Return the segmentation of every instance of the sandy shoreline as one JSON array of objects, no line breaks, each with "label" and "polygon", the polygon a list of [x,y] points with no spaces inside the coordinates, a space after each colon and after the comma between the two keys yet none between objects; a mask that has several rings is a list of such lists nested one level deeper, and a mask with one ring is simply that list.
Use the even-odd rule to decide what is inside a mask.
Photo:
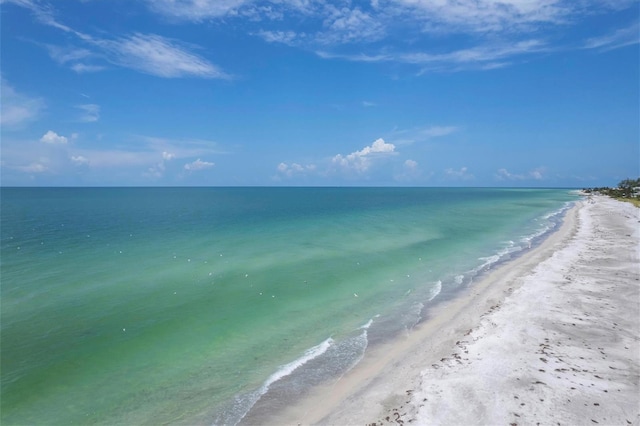
[{"label": "sandy shoreline", "polygon": [[561,228],[535,249],[493,271],[459,297],[440,305],[432,317],[403,338],[370,351],[359,365],[339,380],[315,391],[298,404],[279,414],[277,419],[263,419],[274,424],[378,425],[388,424],[640,424],[640,225],[640,210],[629,204],[597,196],[594,202],[581,202],[568,213]]}]

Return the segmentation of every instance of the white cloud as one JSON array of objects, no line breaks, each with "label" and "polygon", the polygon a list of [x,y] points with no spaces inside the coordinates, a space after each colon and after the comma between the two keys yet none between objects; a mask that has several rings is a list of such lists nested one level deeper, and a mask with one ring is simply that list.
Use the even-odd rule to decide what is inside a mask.
[{"label": "white cloud", "polygon": [[164,168],[170,160],[216,154],[221,153],[216,149],[217,145],[214,141],[187,139],[172,139],[142,136],[136,136],[132,139],[127,141],[126,147],[114,147],[110,149],[95,149],[75,147],[73,154],[89,158],[92,168],[102,168],[106,169],[115,168],[138,168],[143,167],[146,171],[150,168]]},{"label": "white cloud", "polygon": [[72,29],[62,24],[55,19],[54,12],[51,6],[31,0],[2,0],[0,3],[11,3],[31,10],[37,20],[43,24],[59,29],[66,32],[74,32]]},{"label": "white cloud", "polygon": [[461,71],[467,69],[489,70],[503,67],[510,64],[503,59],[547,51],[550,49],[543,40],[531,39],[510,43],[490,44],[480,45],[470,48],[435,54],[422,52],[370,55],[359,53],[354,55],[346,54],[333,54],[323,51],[315,52],[321,57],[328,59],[334,58],[357,62],[397,62],[422,66],[421,74],[430,71]]},{"label": "white cloud", "polygon": [[41,137],[40,141],[47,144],[67,144],[68,140],[68,138],[64,136],[58,135],[56,132],[49,130]]},{"label": "white cloud", "polygon": [[[327,59],[339,59],[362,62],[395,62],[423,66],[419,74],[430,72],[447,72],[469,70],[494,70],[513,65],[515,58],[552,51],[556,48],[547,41],[531,35],[552,28],[567,28],[580,20],[583,16],[620,10],[634,5],[634,0],[621,0],[617,2],[606,0],[483,0],[471,1],[449,0],[388,0],[371,2],[371,7],[364,6],[349,8],[337,7],[325,2],[318,2],[311,17],[321,29],[315,33],[306,34],[304,39],[297,38],[297,45],[315,51],[318,56]],[[433,36],[441,38],[450,35],[464,34],[470,36],[467,46],[448,52],[437,51],[437,46],[421,51],[408,51],[406,46],[411,46],[422,37],[406,37],[406,31],[426,38]],[[605,37],[590,39],[586,45],[591,48],[605,45],[615,48],[638,43],[637,23],[635,31],[633,26]],[[365,49],[370,43],[386,38],[394,42],[405,39],[404,48],[388,44],[384,48]],[[281,37],[291,29],[280,29],[272,33],[279,35],[278,41],[292,44],[292,37]],[[359,43],[359,49],[344,49],[345,44]],[[288,1],[280,1],[280,5],[287,5]]]},{"label": "white cloud", "polygon": [[[404,0],[378,0],[367,2],[308,0],[145,0],[148,8],[172,21],[243,20],[243,27],[260,21],[262,28],[248,27],[246,31],[271,43],[281,43],[315,51],[319,57],[364,62],[398,62],[422,67],[419,73],[469,70],[493,70],[513,65],[514,58],[554,50],[549,42],[530,36],[550,28],[569,27],[588,14],[606,13],[636,5],[635,0]],[[84,43],[83,47],[48,47],[52,58],[79,73],[99,71],[105,67],[85,61],[101,59],[117,65],[164,78],[194,77],[227,79],[232,77],[195,51],[194,47],[158,35],[137,33],[119,38],[95,38],[77,31],[59,22],[52,6],[31,0],[4,0],[30,9],[38,21],[74,35]],[[637,24],[609,35],[588,39],[584,48],[612,49],[637,43]],[[408,50],[423,38],[467,35],[467,46],[448,52],[437,51],[437,46],[427,50]],[[384,47],[366,48],[383,39],[389,40]],[[306,33],[299,32],[299,22],[304,22]],[[357,49],[343,47],[356,45]]]},{"label": "white cloud", "polygon": [[506,169],[502,168],[497,171],[496,177],[500,180],[522,180],[526,178],[526,175],[522,174],[514,174],[510,172]]},{"label": "white cloud", "polygon": [[375,141],[373,143],[370,147],[366,147],[362,150],[357,153],[360,155],[366,155],[376,153],[389,153],[394,152],[395,148],[394,144],[386,143],[381,137]]},{"label": "white cloud", "polygon": [[192,52],[175,41],[158,35],[136,33],[130,36],[112,40],[94,40],[93,43],[104,49],[110,62],[148,74],[166,78],[172,78],[192,76],[206,78],[227,79],[231,77],[216,66],[200,56]]},{"label": "white cloud", "polygon": [[281,43],[287,45],[293,46],[298,39],[304,38],[305,34],[300,35],[292,31],[260,31],[255,33],[266,41],[270,43]]},{"label": "white cloud", "polygon": [[[59,64],[67,66],[75,72],[79,74],[104,70],[104,66],[86,63],[86,61],[91,59],[96,60],[100,56],[91,50],[86,48],[71,47],[64,47],[52,45],[46,45],[47,49],[51,58]],[[91,40],[91,38],[78,33],[77,34],[80,38],[86,41]]]},{"label": "white cloud", "polygon": [[475,178],[475,176],[469,172],[467,167],[461,167],[461,168],[457,170],[450,168],[446,169],[445,171],[445,175],[450,178],[460,180],[470,180]]},{"label": "white cloud", "polygon": [[424,31],[435,32],[472,32],[529,31],[536,28],[542,24],[561,24],[566,22],[566,17],[576,12],[579,2],[573,2],[565,0],[480,0],[470,1],[448,0],[396,0],[389,3],[394,5],[397,12],[420,23]]},{"label": "white cloud", "polygon": [[322,50],[319,50],[314,53],[324,59],[341,59],[350,61],[363,62],[377,62],[392,61],[396,61],[396,55],[388,54],[374,54],[376,55],[360,53],[354,54],[339,54],[326,51]]},{"label": "white cloud", "polygon": [[48,168],[44,165],[41,163],[35,162],[26,166],[22,166],[18,167],[18,169],[24,172],[29,173],[43,173],[48,171]]},{"label": "white cloud", "polygon": [[274,20],[282,20],[286,13],[308,16],[318,13],[326,7],[327,2],[314,0],[275,0],[271,1],[249,0],[146,0],[150,9],[171,19],[199,22],[210,19],[226,19],[234,17],[247,18],[253,21]]},{"label": "white cloud", "polygon": [[589,49],[598,49],[602,51],[607,51],[616,49],[640,43],[640,22],[636,22],[629,27],[618,29],[608,34],[601,36],[587,39],[584,45],[584,48]]},{"label": "white cloud", "polygon": [[80,121],[87,122],[94,122],[99,120],[100,114],[100,106],[96,104],[83,104],[76,107],[80,109],[85,113],[80,117]]},{"label": "white cloud", "polygon": [[339,8],[326,4],[326,8],[325,17],[323,22],[324,30],[315,36],[315,41],[324,44],[341,44],[353,42],[368,41],[374,41],[383,38],[385,34],[385,25],[373,16],[359,9]]},{"label": "white cloud", "polygon": [[211,162],[203,161],[199,158],[198,159],[190,163],[188,163],[184,165],[184,169],[190,171],[197,171],[202,170],[213,167],[215,164]]},{"label": "white cloud", "polygon": [[[144,136],[137,136],[129,142],[128,149],[96,150],[75,150],[75,152],[91,159],[91,168],[101,168],[105,169],[118,168],[137,168],[144,167],[142,175],[148,178],[159,178],[167,174],[169,162],[177,159],[221,153],[216,149],[217,145],[214,141],[187,139],[172,139]],[[186,170],[197,170],[197,166],[208,167],[200,160],[185,165]]]},{"label": "white cloud", "polygon": [[60,64],[77,63],[81,60],[83,60],[93,56],[93,53],[89,50],[85,48],[67,47],[63,47],[52,45],[48,45],[47,47],[50,57]]},{"label": "white cloud", "polygon": [[453,133],[459,130],[456,126],[431,126],[422,130],[421,133],[427,138],[432,138],[445,136]]},{"label": "white cloud", "polygon": [[[268,42],[274,42],[316,50],[319,56],[362,61],[393,61],[410,63],[412,54],[393,53],[389,52],[368,54],[364,53],[351,54],[317,51],[320,46],[336,47],[347,44],[375,42],[391,35],[396,40],[406,39],[404,31],[408,30],[416,34],[470,34],[481,39],[499,40],[496,34],[509,36],[501,38],[518,39],[520,35],[535,32],[544,27],[569,24],[586,11],[611,10],[614,6],[606,0],[587,0],[580,2],[568,0],[483,0],[471,1],[449,0],[399,0],[373,1],[356,5],[351,2],[335,2],[304,0],[278,0],[269,2],[258,0],[146,0],[150,9],[169,18],[199,22],[208,19],[248,19],[255,22],[270,21],[272,28],[252,32]],[[481,52],[497,48],[483,47],[485,43],[479,43],[476,48],[462,49],[458,53],[483,54],[505,58],[520,53],[514,52]],[[420,61],[448,63],[453,62],[469,64],[479,60],[450,57],[432,53],[429,57]],[[494,69],[510,65],[509,61],[495,61],[490,63],[485,59],[478,69]],[[289,23],[300,22],[301,17],[314,32],[300,33]],[[623,6],[618,2],[615,7],[619,8],[633,4],[633,0],[622,0]]]},{"label": "white cloud", "polygon": [[316,165],[310,164],[304,166],[297,163],[293,163],[289,164],[282,162],[277,167],[277,171],[279,176],[283,177],[290,178],[296,175],[304,175],[316,171]]},{"label": "white cloud", "polygon": [[91,72],[97,72],[105,69],[105,67],[96,65],[89,65],[80,63],[76,63],[70,66],[70,68],[74,71],[79,74]]},{"label": "white cloud", "polygon": [[215,141],[199,139],[192,139],[188,138],[180,139],[175,139],[147,136],[136,136],[136,140],[144,145],[144,149],[162,156],[163,158],[167,159],[195,157],[213,154],[219,154],[224,152],[218,149],[218,145]]},{"label": "white cloud", "polygon": [[[166,78],[172,78],[192,76],[204,78],[228,79],[230,76],[210,62],[176,41],[158,35],[135,33],[131,35],[112,39],[93,37],[62,24],[55,19],[53,8],[43,3],[37,3],[31,0],[4,0],[6,1],[30,9],[38,21],[76,36],[79,41],[83,42],[85,47],[67,47],[47,46],[50,55],[57,63],[68,64],[77,73],[98,71],[104,68],[98,65],[86,64],[79,61],[92,57],[101,57],[114,64],[148,74]],[[208,11],[215,14],[215,10],[228,11],[244,2],[240,0],[217,0],[213,1],[201,0],[162,0],[153,2],[159,10],[176,11]]]},{"label": "white cloud", "polygon": [[365,107],[373,107],[377,106],[377,104],[373,102],[367,101],[362,101],[362,106]]},{"label": "white cloud", "polygon": [[157,161],[157,153],[152,151],[130,151],[122,149],[112,149],[108,150],[92,149],[76,149],[75,151],[78,155],[91,159],[91,166],[94,168],[120,168],[141,167],[139,166],[147,167],[155,161]]},{"label": "white cloud", "polygon": [[416,170],[418,166],[418,164],[416,161],[409,159],[405,161],[404,165],[405,169],[410,170]]},{"label": "white cloud", "polygon": [[[378,40],[390,30],[398,27],[398,22],[417,31],[436,33],[470,33],[523,32],[534,31],[545,25],[563,25],[570,22],[571,18],[587,9],[611,9],[614,5],[605,0],[587,0],[578,2],[571,0],[481,0],[471,1],[449,0],[402,0],[372,1],[368,4],[363,3],[358,7],[349,7],[353,2],[336,2],[301,0],[279,0],[270,2],[255,0],[146,0],[150,9],[172,19],[200,22],[207,19],[249,18],[254,21],[272,20],[280,22],[293,19],[301,15],[309,22],[317,23],[323,28],[315,37],[316,41],[344,43],[356,40]],[[634,4],[632,0],[617,1],[615,6],[619,8],[621,2],[626,6]]]},{"label": "white cloud", "polygon": [[161,178],[164,174],[165,170],[165,166],[163,162],[161,162],[156,165],[148,168],[147,172],[143,173],[143,175],[148,177],[155,178]]},{"label": "white cloud", "polygon": [[[314,32],[304,33],[295,32],[289,29],[262,31],[254,33],[266,41],[280,43],[292,46],[296,45],[305,47],[322,45],[323,46],[366,41],[370,42],[383,38],[385,34],[385,25],[373,16],[358,8],[336,7],[328,3],[323,3],[321,7],[315,10],[312,19],[315,18],[320,29]],[[302,8],[306,13],[310,12],[309,8]],[[300,10],[290,6],[290,9],[298,11]]]},{"label": "white cloud", "polygon": [[[85,135],[61,135],[53,131],[48,131],[40,138],[17,139],[9,134],[3,135],[2,146],[2,169],[8,173],[12,170],[20,176],[42,174],[52,174],[71,177],[81,171],[95,177],[99,176],[108,179],[126,176],[133,182],[136,178],[168,176],[178,178],[183,174],[196,172],[186,172],[183,166],[194,159],[221,153],[213,141],[185,139],[167,139],[138,136],[119,141],[96,137],[92,140]],[[195,162],[193,167],[206,166],[205,161]],[[74,139],[83,142],[76,144]],[[145,180],[137,180],[142,184]]]},{"label": "white cloud", "polygon": [[166,163],[172,160],[176,157],[175,154],[166,151],[162,151],[162,160],[154,166],[148,168],[146,175],[153,178],[159,178],[163,176],[166,170]]},{"label": "white cloud", "polygon": [[0,94],[1,98],[0,105],[0,124],[3,126],[14,127],[18,127],[36,119],[41,111],[44,107],[44,101],[39,98],[33,98],[19,93],[2,78],[0,80]]},{"label": "white cloud", "polygon": [[461,130],[458,126],[452,126],[432,125],[428,126],[406,129],[394,129],[388,136],[396,145],[409,145],[414,143],[423,142],[432,139],[447,136]]},{"label": "white cloud", "polygon": [[79,166],[83,165],[87,165],[91,162],[87,158],[81,155],[77,155],[79,156],[71,156],[70,159],[74,165],[78,165]]},{"label": "white cloud", "polygon": [[470,68],[476,68],[484,70],[495,69],[505,65],[495,63],[507,58],[546,51],[548,47],[543,41],[534,39],[505,44],[496,44],[482,45],[471,48],[458,50],[442,54],[430,54],[418,53],[402,55],[399,59],[403,62],[426,66],[421,72],[426,72],[431,70],[440,71],[458,71]]},{"label": "white cloud", "polygon": [[539,167],[526,173],[520,174],[515,174],[510,172],[506,169],[502,168],[498,170],[495,176],[498,180],[528,180],[526,179],[540,180],[544,179],[544,174],[546,170],[544,167]]},{"label": "white cloud", "polygon": [[229,15],[234,15],[238,13],[238,9],[244,5],[252,3],[252,0],[146,0],[151,9],[168,17],[194,21],[201,21],[206,19],[222,17]]},{"label": "white cloud", "polygon": [[242,9],[239,13],[239,15],[253,22],[259,22],[265,20],[271,20],[280,21],[285,18],[283,10],[277,8],[273,5],[264,5],[262,6],[256,5]]},{"label": "white cloud", "polygon": [[[379,161],[397,154],[394,144],[387,143],[381,138],[373,142],[370,146],[366,146],[360,150],[345,155],[338,154],[328,159],[323,160],[323,164],[319,167],[315,164],[301,164],[296,162],[290,163],[282,162],[278,164],[276,169],[277,173],[273,178],[276,180],[288,179],[296,177],[307,177],[312,175],[326,177],[340,173],[344,173],[347,175],[354,175],[363,176]],[[413,165],[410,161],[406,167],[410,167]]]},{"label": "white cloud", "polygon": [[337,167],[345,171],[354,171],[357,173],[365,173],[371,166],[375,158],[388,156],[395,154],[395,144],[387,143],[381,138],[380,138],[373,142],[371,146],[365,146],[362,150],[356,151],[344,156],[342,154],[338,154],[333,157],[331,161],[332,165]]},{"label": "white cloud", "polygon": [[418,164],[415,160],[407,159],[403,164],[401,172],[394,177],[398,181],[411,181],[416,179],[420,177],[422,173]]},{"label": "white cloud", "polygon": [[535,169],[529,173],[532,178],[536,180],[542,180],[544,176],[543,175],[544,169]]},{"label": "white cloud", "polygon": [[[351,2],[336,2],[301,0],[280,0],[268,2],[257,0],[147,0],[149,7],[154,11],[173,18],[197,21],[209,19],[249,18],[254,21],[270,20],[277,27],[253,33],[268,41],[314,49],[320,57],[372,62],[389,61],[428,65],[422,72],[430,70],[451,70],[451,64],[457,64],[454,70],[468,69],[475,63],[474,69],[488,70],[506,67],[512,63],[507,58],[544,50],[544,43],[538,40],[526,40],[527,35],[552,27],[568,26],[578,21],[582,16],[619,10],[635,5],[634,0],[586,0],[582,1],[564,0],[479,0],[471,1],[449,0],[376,0],[355,5]],[[451,34],[467,34],[476,38],[475,45],[447,53],[390,51],[388,47],[377,53],[333,53],[317,49],[323,46],[338,47],[346,44],[378,41],[388,36],[396,40],[406,39],[407,29],[414,34],[432,34],[438,37]],[[306,28],[317,28],[316,32],[299,33],[288,23],[298,21],[301,16],[307,24]],[[626,39],[614,45],[629,45],[633,29],[625,29],[611,36],[615,39]],[[606,38],[588,40],[588,47],[613,43]],[[504,40],[515,40],[510,44]]]}]

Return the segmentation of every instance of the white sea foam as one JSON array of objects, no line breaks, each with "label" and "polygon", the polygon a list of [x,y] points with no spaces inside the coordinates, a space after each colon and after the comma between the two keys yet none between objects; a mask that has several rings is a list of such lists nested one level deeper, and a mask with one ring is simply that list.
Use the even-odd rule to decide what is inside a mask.
[{"label": "white sea foam", "polygon": [[478,271],[482,270],[499,261],[500,259],[500,254],[490,256],[477,258],[477,259],[485,262],[477,268]]},{"label": "white sea foam", "polygon": [[473,271],[476,273],[489,268],[494,264],[498,262],[506,256],[511,254],[522,250],[522,247],[518,246],[512,241],[508,241],[505,247],[497,251],[497,253],[491,256],[485,257],[481,257],[477,260],[485,261]]},{"label": "white sea foam", "polygon": [[520,238],[520,245],[511,240],[506,242],[506,247],[499,250],[494,255],[477,258],[484,262],[472,272],[477,273],[483,270],[488,269],[494,264],[500,261],[506,256],[532,247],[532,242],[553,230],[557,226],[559,218],[572,206],[572,202],[566,202],[562,207],[539,217],[535,221],[541,221],[542,225],[533,232]]},{"label": "white sea foam", "polygon": [[303,356],[281,367],[267,379],[260,389],[260,396],[267,392],[271,384],[289,375],[298,368],[315,358],[323,354],[334,342],[333,338],[329,338],[318,345],[306,350]]},{"label": "white sea foam", "polygon": [[357,355],[344,371],[343,375],[354,368],[363,358],[369,343],[368,338],[368,330],[373,322],[373,318],[360,328],[364,331],[359,335],[351,338],[346,341],[342,342],[340,346],[344,346],[346,353],[342,355],[345,359],[347,359],[354,354],[358,354]]},{"label": "white sea foam", "polygon": [[381,315],[377,314],[379,315],[376,315],[372,318],[366,323],[360,327],[358,328],[366,330],[369,329],[373,322],[375,318],[377,318]]},{"label": "white sea foam", "polygon": [[290,375],[297,369],[314,359],[325,353],[335,342],[331,337],[321,343],[307,350],[300,358],[279,367],[277,371],[270,375],[264,383],[256,390],[247,394],[237,396],[235,402],[232,412],[223,418],[218,418],[214,424],[231,424],[236,425],[243,419],[255,404],[259,401],[262,396],[266,394],[274,383]]},{"label": "white sea foam", "polygon": [[[407,309],[404,314],[402,318],[402,323],[405,331],[409,331],[419,323],[421,319],[421,314],[424,308],[424,304],[421,302],[417,302]],[[429,300],[433,299],[431,297]]]},{"label": "white sea foam", "polygon": [[340,373],[340,377],[355,367],[363,358],[368,345],[368,330],[378,316],[377,315],[359,327],[360,333],[337,343],[330,337],[318,345],[309,349],[299,358],[287,364],[281,366],[255,391],[237,396],[233,406],[216,419],[214,425],[236,425],[241,422],[258,402],[270,389],[275,383],[292,374],[298,369],[313,360],[324,355],[331,359],[331,363]]},{"label": "white sea foam", "polygon": [[434,282],[429,283],[430,285],[426,291],[426,295],[422,294],[427,297],[421,301],[414,301],[408,306],[404,307],[402,312],[400,314],[400,324],[406,332],[414,328],[422,319],[422,313],[425,307],[425,304],[431,301],[441,293],[442,289],[442,281],[439,280]]},{"label": "white sea foam", "polygon": [[527,248],[531,248],[531,245],[534,240],[537,239],[546,234],[553,229],[556,228],[560,217],[574,204],[570,202],[566,202],[562,207],[549,213],[544,215],[539,218],[543,221],[543,225],[538,229],[534,232],[521,238],[521,242],[525,244]]},{"label": "white sea foam", "polygon": [[432,288],[430,289],[428,302],[434,299],[442,290],[442,281],[438,280]]},{"label": "white sea foam", "polygon": [[543,219],[547,220],[551,218],[557,217],[565,212],[571,207],[573,203],[571,202],[565,202],[563,206],[560,208],[547,214],[547,215],[542,216]]},{"label": "white sea foam", "polygon": [[[510,254],[515,253],[521,251],[525,247],[517,245],[512,241],[508,241],[506,246],[499,250],[494,255],[486,257],[481,257],[477,260],[485,261],[481,265],[474,270],[475,273],[479,272],[485,269],[489,269],[493,265],[497,263]],[[524,238],[528,239],[521,239],[521,242],[526,243],[529,248],[531,245],[531,241],[536,238],[544,234],[548,228],[544,231],[535,233],[530,236]]]}]

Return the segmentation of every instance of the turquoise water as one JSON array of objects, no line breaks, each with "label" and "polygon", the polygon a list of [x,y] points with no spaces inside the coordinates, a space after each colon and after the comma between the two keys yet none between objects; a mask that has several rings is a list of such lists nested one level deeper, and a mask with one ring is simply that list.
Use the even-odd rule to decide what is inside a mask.
[{"label": "turquoise water", "polygon": [[468,285],[486,269],[523,252],[553,230],[570,202],[578,197],[567,190],[519,189],[361,188],[1,188],[1,424],[234,424],[264,411],[275,410],[313,385],[342,375],[361,359],[367,347],[399,334],[424,319],[432,304]]}]

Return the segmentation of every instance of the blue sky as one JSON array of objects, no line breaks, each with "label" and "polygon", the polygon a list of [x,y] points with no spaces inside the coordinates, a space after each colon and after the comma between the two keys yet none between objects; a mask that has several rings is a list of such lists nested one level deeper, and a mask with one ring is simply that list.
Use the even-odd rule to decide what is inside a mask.
[{"label": "blue sky", "polygon": [[5,0],[1,2],[1,185],[118,185],[289,185],[512,186],[577,187],[615,185],[619,180],[640,175],[639,2],[622,0],[374,0],[361,1],[289,0],[68,0],[64,1]]}]

